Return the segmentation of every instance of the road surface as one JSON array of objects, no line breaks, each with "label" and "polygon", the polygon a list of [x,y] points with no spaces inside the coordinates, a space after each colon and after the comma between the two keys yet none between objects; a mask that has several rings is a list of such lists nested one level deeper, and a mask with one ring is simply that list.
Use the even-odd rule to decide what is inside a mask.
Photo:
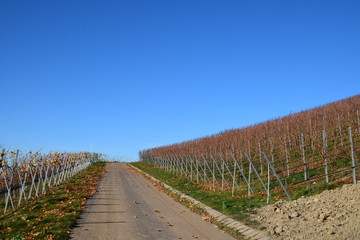
[{"label": "road surface", "polygon": [[221,231],[212,224],[202,220],[200,216],[190,211],[185,207],[157,189],[149,182],[131,170],[123,163],[108,163],[106,166],[107,171],[104,178],[99,183],[99,192],[92,198],[88,200],[85,212],[82,214],[77,226],[72,231],[71,237],[76,240],[78,239],[93,240],[97,239],[106,240],[174,240],[172,239],[225,240],[234,239],[229,235]]}]

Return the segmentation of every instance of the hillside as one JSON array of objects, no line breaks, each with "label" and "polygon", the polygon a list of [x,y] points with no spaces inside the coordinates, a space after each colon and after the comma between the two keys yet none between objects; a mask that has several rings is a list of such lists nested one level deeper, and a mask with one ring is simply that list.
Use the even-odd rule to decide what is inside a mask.
[{"label": "hillside", "polygon": [[312,194],[347,183],[354,182],[359,178],[358,170],[359,166],[358,160],[360,153],[360,119],[359,114],[360,94],[352,97],[304,111],[243,128],[225,131],[217,134],[180,143],[145,150],[140,153],[140,159],[171,171],[176,175],[183,176],[199,181],[206,185],[211,185],[211,189],[221,188],[222,191],[233,190],[241,197],[267,197],[267,201],[282,199],[295,199],[307,194]]}]

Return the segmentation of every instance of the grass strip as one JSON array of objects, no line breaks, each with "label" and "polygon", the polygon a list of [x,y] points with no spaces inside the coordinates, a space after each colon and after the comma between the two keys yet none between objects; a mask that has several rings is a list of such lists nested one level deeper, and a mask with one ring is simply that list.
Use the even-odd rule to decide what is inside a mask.
[{"label": "grass strip", "polygon": [[38,199],[33,199],[29,200],[28,204],[20,207],[14,212],[9,212],[5,215],[0,216],[0,239],[10,240],[53,239],[69,239],[71,229],[75,224],[83,210],[87,199],[96,193],[97,183],[102,176],[105,170],[105,162],[98,162],[91,165],[83,171],[60,185],[49,189],[47,193]]}]

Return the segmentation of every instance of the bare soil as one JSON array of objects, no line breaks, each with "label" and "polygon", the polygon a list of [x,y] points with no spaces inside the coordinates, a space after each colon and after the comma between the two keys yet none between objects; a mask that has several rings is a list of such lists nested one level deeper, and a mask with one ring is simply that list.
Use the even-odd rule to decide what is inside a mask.
[{"label": "bare soil", "polygon": [[291,202],[285,201],[280,201],[274,204],[265,206],[259,209],[257,214],[252,217],[261,223],[261,228],[266,230],[273,239],[290,240],[305,239],[318,240],[322,239],[331,240],[351,240],[360,239],[360,184],[344,185],[340,188],[333,190],[327,190],[315,196],[307,197],[303,197],[297,200]]}]

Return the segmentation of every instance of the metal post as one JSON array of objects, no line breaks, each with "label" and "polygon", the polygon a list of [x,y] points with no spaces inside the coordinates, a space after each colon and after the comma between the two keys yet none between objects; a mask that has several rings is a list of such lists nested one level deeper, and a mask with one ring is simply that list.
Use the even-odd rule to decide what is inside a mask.
[{"label": "metal post", "polygon": [[234,196],[234,190],[236,179],[236,165],[235,160],[233,166],[234,168],[233,177],[232,192],[232,196]]},{"label": "metal post", "polygon": [[213,162],[212,160],[212,181],[213,189],[215,189],[215,161],[212,157]]},{"label": "metal post", "polygon": [[356,167],[354,153],[353,141],[352,136],[352,131],[351,127],[349,127],[349,131],[350,143],[351,150],[352,166],[352,172],[353,178],[353,182],[355,185],[357,181],[356,180]]},{"label": "metal post", "polygon": [[199,182],[199,164],[197,159],[195,155],[194,157],[196,162],[196,181]]},{"label": "metal post", "polygon": [[257,171],[254,165],[249,156],[245,153],[246,156],[249,162],[249,166],[250,170],[252,168],[254,171],[256,175],[260,181],[265,191],[267,190],[266,186],[265,185]]},{"label": "metal post", "polygon": [[242,167],[240,166],[235,157],[234,154],[231,154],[234,161],[238,167],[240,172],[248,187],[248,190],[249,188],[251,192],[254,193],[252,188],[251,188],[250,184],[247,179],[244,172]]},{"label": "metal post", "polygon": [[340,136],[341,144],[342,148],[344,146],[342,132],[341,124],[339,114],[337,115],[338,117],[338,124]]},{"label": "metal post", "polygon": [[259,155],[260,169],[260,173],[261,175],[263,171],[263,167],[261,153],[261,147],[260,140],[258,144],[259,151]]},{"label": "metal post", "polygon": [[274,149],[273,148],[273,137],[271,134],[270,141],[270,149],[272,162],[274,165],[274,160],[273,153]]},{"label": "metal post", "polygon": [[[234,181],[235,176],[232,174],[230,170],[228,165],[222,155],[223,154],[219,154],[219,155],[223,162],[225,167],[226,167],[227,170],[232,180]],[[240,188],[239,186],[236,181],[235,184],[236,185],[239,190]]]},{"label": "metal post", "polygon": [[244,169],[243,164],[243,155],[241,150],[240,153],[240,161],[241,169]]},{"label": "metal post", "polygon": [[[201,154],[202,157],[204,161],[205,166],[204,164],[204,171],[207,166],[208,170],[209,168],[210,174],[214,174],[213,173],[210,166],[207,161],[203,154]],[[210,183],[210,180],[207,175],[204,175],[204,180],[206,178]],[[216,182],[217,182],[217,181],[215,178]],[[205,183],[205,180],[204,181]]]},{"label": "metal post", "polygon": [[190,167],[190,178],[192,182],[193,179],[193,160],[189,155]]},{"label": "metal post", "polygon": [[224,176],[215,160],[210,152],[210,156],[213,160],[213,162],[215,166],[219,172],[222,176],[222,180],[227,186],[228,188],[229,186],[225,178],[224,177]]},{"label": "metal post", "polygon": [[179,158],[175,153],[175,157],[178,159],[180,166],[180,178],[182,178],[183,174],[183,167],[184,169],[183,164],[183,160],[180,155]]},{"label": "metal post", "polygon": [[29,169],[31,180],[31,184],[28,196],[28,199],[31,198],[32,191],[35,186],[35,175],[33,175],[31,166],[29,163]]},{"label": "metal post", "polygon": [[305,154],[304,138],[304,136],[302,132],[301,134],[301,144],[302,154],[304,165],[304,179],[306,182],[307,178],[307,166]]},{"label": "metal post", "polygon": [[286,136],[284,136],[285,153],[286,161],[287,174],[288,178],[290,176],[289,165],[289,160],[287,146],[286,140]]},{"label": "metal post", "polygon": [[328,169],[327,154],[327,148],[326,133],[324,129],[323,132],[323,143],[324,159],[325,175],[326,183],[329,183]]},{"label": "metal post", "polygon": [[270,167],[268,163],[267,168],[267,182],[268,180],[267,185],[267,204],[269,204],[270,194]]},{"label": "metal post", "polygon": [[25,165],[24,176],[22,180],[21,181],[21,177],[20,174],[21,176],[19,169],[17,170],[18,172],[20,183],[21,184],[20,193],[18,204],[19,207],[22,200],[23,195],[24,197],[24,201],[28,201],[27,200],[25,192],[26,187],[27,171],[28,165],[27,165],[24,160],[23,165]]},{"label": "metal post", "polygon": [[277,174],[274,168],[274,167],[268,159],[265,153],[263,151],[263,155],[265,159],[269,165],[273,173],[277,179],[281,187],[286,195],[290,201],[292,200],[286,189],[281,180]]},{"label": "metal post", "polygon": [[222,191],[224,191],[224,160],[222,159],[221,169],[222,179]]},{"label": "metal post", "polygon": [[174,168],[173,161],[169,156],[170,155],[165,154],[165,158],[168,162],[169,170],[172,174],[174,172]]},{"label": "metal post", "polygon": [[11,205],[13,210],[15,210],[11,194],[12,187],[11,187],[13,180],[13,175],[14,175],[12,170],[8,168],[9,169],[7,169],[10,175],[10,179],[8,184],[6,177],[6,172],[4,172],[4,176],[3,174],[5,186],[7,190],[7,193],[5,195],[5,201],[4,214],[6,213],[9,201]]},{"label": "metal post", "polygon": [[314,150],[314,146],[313,142],[314,142],[312,138],[313,134],[312,136],[312,121],[310,117],[309,122],[309,131],[310,139],[312,152]]},{"label": "metal post", "polygon": [[357,109],[357,116],[358,130],[358,134],[360,134],[360,121],[359,112]]},{"label": "metal post", "polygon": [[176,171],[178,176],[180,171],[181,174],[181,163],[177,156],[175,155],[177,154],[173,154],[173,157],[176,163]]},{"label": "metal post", "polygon": [[206,161],[204,157],[203,156],[202,154],[203,159],[204,163],[203,172],[203,180],[205,184],[206,170]]},{"label": "metal post", "polygon": [[[251,165],[249,162],[248,177],[248,182],[250,186],[251,184],[251,176],[252,170],[251,172],[252,167],[251,169]],[[249,199],[251,194],[250,193],[250,188],[248,188],[248,197]],[[245,155],[246,156],[247,156],[246,152]]]}]

